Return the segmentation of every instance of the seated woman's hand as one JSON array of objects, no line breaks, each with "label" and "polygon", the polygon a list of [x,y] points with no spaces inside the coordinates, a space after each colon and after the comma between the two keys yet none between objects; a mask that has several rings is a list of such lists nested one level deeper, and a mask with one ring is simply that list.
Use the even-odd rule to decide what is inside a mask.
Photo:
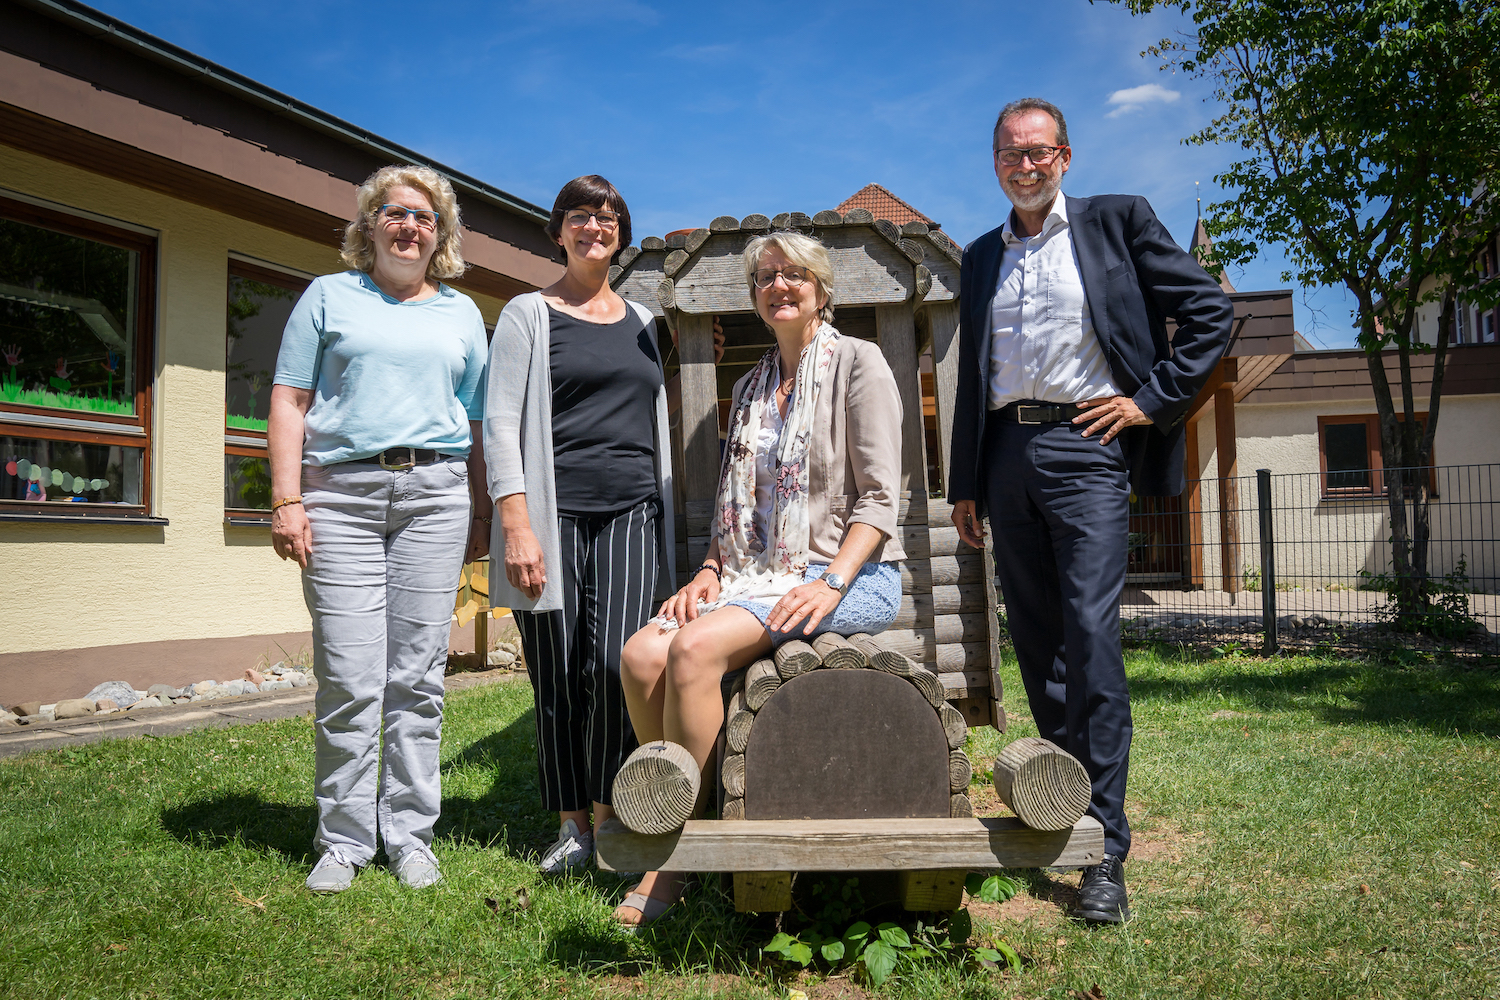
[{"label": "seated woman's hand", "polygon": [[510,584],[534,600],[540,596],[545,585],[546,577],[544,559],[538,540],[529,527],[507,529],[505,533],[505,573]]},{"label": "seated woman's hand", "polygon": [[718,600],[720,592],[719,576],[711,570],[704,567],[685,586],[664,602],[657,616],[663,618],[675,619],[681,627],[699,616],[698,606],[700,602],[711,604]]},{"label": "seated woman's hand", "polygon": [[806,619],[802,629],[804,636],[816,628],[819,622],[836,608],[842,598],[842,594],[819,579],[795,587],[779,600],[773,607],[767,619],[767,628],[774,632],[787,632]]}]

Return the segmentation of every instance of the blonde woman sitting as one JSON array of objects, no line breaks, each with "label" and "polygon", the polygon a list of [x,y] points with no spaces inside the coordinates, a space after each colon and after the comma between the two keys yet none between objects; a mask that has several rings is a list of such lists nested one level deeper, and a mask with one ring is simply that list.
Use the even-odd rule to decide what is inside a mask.
[{"label": "blonde woman sitting", "polygon": [[[713,539],[706,559],[689,581],[623,649],[622,678],[634,731],[643,748],[632,759],[651,751],[647,744],[664,740],[684,747],[701,770],[725,721],[720,685],[724,673],[746,667],[784,641],[830,631],[842,634],[881,632],[895,619],[902,594],[895,561],[905,558],[897,532],[903,413],[893,374],[876,344],[841,335],[832,325],[835,278],[827,251],[817,239],[795,232],[777,232],[752,240],[744,252],[746,281],[757,312],[774,334],[777,343],[734,388],[735,405],[721,471]],[[683,874],[652,871],[616,910],[616,919],[631,926],[650,922],[681,896]]]}]

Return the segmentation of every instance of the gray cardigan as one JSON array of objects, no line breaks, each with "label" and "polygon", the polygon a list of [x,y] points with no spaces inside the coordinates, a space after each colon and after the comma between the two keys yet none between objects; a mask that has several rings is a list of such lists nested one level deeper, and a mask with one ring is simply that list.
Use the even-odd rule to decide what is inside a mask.
[{"label": "gray cardigan", "polygon": [[[491,532],[491,605],[535,612],[562,610],[563,601],[559,586],[561,561],[553,460],[550,358],[550,322],[545,301],[539,292],[522,294],[509,301],[498,320],[490,350],[483,428],[483,445],[488,474],[488,492],[497,505],[503,496],[525,493],[530,524],[543,552],[546,583],[540,596],[534,601],[511,585],[504,571],[504,537],[497,509]],[[670,435],[664,378],[656,399],[655,464],[663,513],[657,528],[659,589],[675,590],[675,539]],[[651,331],[655,318],[645,306],[626,301]]]}]

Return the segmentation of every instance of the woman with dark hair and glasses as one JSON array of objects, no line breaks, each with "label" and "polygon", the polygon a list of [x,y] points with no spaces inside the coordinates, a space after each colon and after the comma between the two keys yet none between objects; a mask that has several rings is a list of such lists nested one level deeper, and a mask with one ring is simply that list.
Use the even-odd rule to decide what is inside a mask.
[{"label": "woman with dark hair and glasses", "polygon": [[541,857],[541,871],[555,875],[583,865],[593,856],[594,829],[611,815],[612,784],[622,761],[637,747],[620,682],[620,649],[649,618],[657,582],[674,580],[669,395],[650,310],[620,297],[608,285],[608,269],[631,238],[630,210],[614,185],[599,175],[570,180],[556,198],[546,232],[560,248],[567,270],[552,286],[511,299],[499,319],[491,347],[484,433],[489,492],[497,509],[490,549],[505,574],[492,574],[492,602],[514,609],[534,694],[540,786],[544,807],[559,812],[559,838]]},{"label": "woman with dark hair and glasses", "polygon": [[271,535],[276,554],[299,563],[313,627],[315,677],[315,799],[319,817],[315,844],[321,856],[305,883],[314,893],[342,892],[377,853],[377,834],[399,883],[415,889],[439,881],[439,867],[430,847],[440,806],[439,750],[450,621],[462,563],[484,555],[490,509],[481,450],[473,444],[482,416],[486,338],[481,312],[471,299],[444,283],[464,274],[459,210],[450,182],[428,167],[392,166],[375,171],[357,191],[358,214],[346,229],[342,257],[351,270],[314,279],[286,324],[274,377],[267,439],[273,491]]}]

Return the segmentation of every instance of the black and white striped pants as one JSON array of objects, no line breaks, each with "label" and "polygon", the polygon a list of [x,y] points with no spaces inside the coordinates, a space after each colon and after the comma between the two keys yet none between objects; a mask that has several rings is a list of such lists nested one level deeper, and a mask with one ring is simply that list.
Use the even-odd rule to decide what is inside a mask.
[{"label": "black and white striped pants", "polygon": [[624,511],[602,515],[559,513],[563,610],[540,613],[515,611],[529,676],[533,685],[541,798],[548,811],[587,810],[591,802],[610,803],[614,777],[626,758],[638,746],[629,718],[620,677],[622,646],[651,617],[658,572],[657,529],[661,506],[655,497]]}]

